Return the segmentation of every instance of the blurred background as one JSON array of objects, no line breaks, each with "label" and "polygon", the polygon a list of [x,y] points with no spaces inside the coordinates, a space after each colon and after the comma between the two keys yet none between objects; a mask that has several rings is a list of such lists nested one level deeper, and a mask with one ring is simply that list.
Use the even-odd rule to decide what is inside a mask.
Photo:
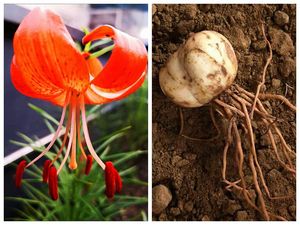
[{"label": "blurred background", "polygon": [[[28,102],[41,108],[51,114],[54,118],[59,119],[62,109],[50,103],[27,97],[19,93],[12,84],[10,78],[10,65],[13,54],[12,42],[14,33],[24,16],[33,8],[37,6],[50,9],[54,11],[62,17],[74,41],[80,41],[84,34],[81,29],[86,28],[92,29],[100,25],[108,24],[114,26],[123,31],[142,40],[148,49],[148,4],[126,4],[86,5],[82,4],[78,5],[22,5],[6,4],[4,7],[4,45],[5,49],[4,66],[4,150],[5,176],[5,196],[16,196],[20,195],[20,190],[16,190],[14,186],[14,176],[15,170],[13,163],[19,162],[22,157],[27,156],[32,159],[36,153],[31,148],[25,147],[20,147],[10,140],[24,141],[18,132],[25,134],[34,140],[38,141],[49,135],[49,130],[45,123],[45,119],[38,115],[35,111],[28,107]],[[145,81],[142,87],[135,93],[125,99],[102,106],[98,109],[98,116],[89,125],[89,129],[93,131],[91,136],[92,140],[109,135],[117,130],[123,129],[125,127],[131,127],[125,135],[110,144],[111,151],[115,153],[137,150],[148,150],[148,126],[147,81]],[[128,165],[136,165],[137,169],[133,177],[147,183],[147,167],[148,163],[147,154],[142,155],[130,161]],[[16,201],[5,201],[5,219],[13,218],[15,214]],[[137,190],[136,186],[129,186],[125,194],[137,194],[140,196],[147,196],[147,187],[144,185]],[[137,215],[142,211],[147,213],[147,204],[129,210],[130,214],[118,215],[117,219],[130,217],[131,214]],[[110,54],[106,54],[106,61]]]}]

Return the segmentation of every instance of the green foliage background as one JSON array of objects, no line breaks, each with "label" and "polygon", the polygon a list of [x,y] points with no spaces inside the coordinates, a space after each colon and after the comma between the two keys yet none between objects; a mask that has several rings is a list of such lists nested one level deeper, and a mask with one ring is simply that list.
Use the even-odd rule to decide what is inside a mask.
[{"label": "green foliage background", "polygon": [[[52,201],[48,194],[48,186],[42,183],[42,170],[38,166],[34,165],[25,171],[20,196],[6,196],[4,201],[13,201],[17,202],[18,208],[14,208],[15,216],[12,218],[5,218],[5,220],[49,220],[54,221],[69,220],[73,221],[88,220],[120,220],[124,218],[127,220],[147,220],[147,216],[146,212],[148,199],[147,196],[147,166],[143,168],[138,168],[142,164],[137,164],[138,161],[147,164],[148,119],[147,88],[147,80],[142,87],[135,93],[122,101],[111,104],[112,109],[105,113],[101,113],[103,106],[96,106],[88,107],[87,114],[95,118],[88,124],[94,147],[99,155],[104,161],[108,160],[113,161],[115,166],[119,171],[123,181],[124,190],[122,194],[116,195],[113,201],[108,201],[104,193],[105,187],[104,174],[100,167],[94,162],[91,173],[87,176],[83,173],[85,162],[79,163],[79,168],[72,172],[65,166],[59,175],[59,197],[58,201]],[[50,132],[55,132],[58,121],[42,109],[30,104],[28,105],[42,117]],[[32,144],[38,138],[31,138],[19,132],[19,136],[23,141],[11,141],[15,144],[24,147]],[[46,158],[52,159],[56,154],[53,150],[58,151],[62,141],[58,139],[52,151],[46,154]],[[127,209],[133,206],[135,211],[133,215],[127,215]],[[126,187],[131,187],[137,190],[145,190],[143,191],[133,191],[137,195],[132,195],[130,189]],[[33,148],[39,153],[44,148]],[[57,169],[62,157],[55,163]],[[26,155],[24,159],[30,161]],[[134,207],[142,204],[143,207]]]}]

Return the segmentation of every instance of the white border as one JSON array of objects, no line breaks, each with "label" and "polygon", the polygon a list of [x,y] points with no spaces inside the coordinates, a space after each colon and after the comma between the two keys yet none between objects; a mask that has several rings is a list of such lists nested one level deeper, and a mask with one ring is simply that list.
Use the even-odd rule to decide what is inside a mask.
[{"label": "white border", "polygon": [[[152,174],[152,4],[175,4],[181,3],[185,4],[188,2],[189,4],[193,3],[202,4],[275,4],[296,4],[296,0],[291,1],[289,0],[255,0],[251,1],[233,0],[224,1],[216,0],[143,0],[125,0],[121,1],[119,0],[115,1],[109,0],[74,0],[70,1],[62,0],[51,0],[53,1],[48,0],[43,4],[88,4],[86,3],[95,4],[119,4],[148,4],[148,25],[149,29],[148,36],[148,54],[149,58],[148,63],[149,66],[148,71],[148,179],[149,183],[148,188],[148,222],[145,223],[152,223]],[[1,163],[4,165],[4,150],[3,152],[4,146],[4,107],[3,109],[4,101],[3,95],[4,93],[4,80],[0,78],[0,82],[2,89],[0,96],[1,107],[0,112],[1,119],[0,124],[2,132],[0,136],[0,144],[2,151]],[[3,34],[4,28],[3,26],[4,22],[3,18],[4,12],[3,3],[10,4],[16,3],[17,4],[23,4],[27,3],[32,4],[44,3],[37,0],[17,0],[13,1],[5,0],[1,0],[0,11],[0,16],[2,19],[0,23],[0,29]],[[1,34],[0,44],[0,48],[2,51],[0,63],[0,67],[2,70],[2,76],[3,78],[4,58],[4,36]],[[298,221],[300,203],[298,198],[300,189],[299,184],[299,174],[297,173],[297,216]],[[3,174],[3,167],[2,165],[0,171],[2,183],[0,187],[1,193],[4,193]],[[299,102],[298,98],[299,94],[299,77],[296,82],[298,88],[296,92],[297,99],[296,100],[298,106]],[[297,26],[297,41],[299,35],[299,16],[297,15],[296,26]],[[296,146],[298,146],[299,130],[299,125],[297,122],[296,128],[297,126]],[[299,44],[296,40],[297,44],[296,46],[297,55],[298,57],[299,49]],[[2,206],[1,221],[4,219],[4,210]],[[0,199],[4,205],[3,194],[0,194]],[[129,222],[129,224],[139,224],[142,222]],[[300,60],[297,56],[297,66],[300,65]],[[297,4],[297,14],[300,12],[299,9],[299,4]],[[297,171],[299,167],[299,161],[297,158]],[[165,222],[163,224],[170,224],[175,222]],[[234,222],[223,222],[221,223],[230,224]],[[298,112],[296,117],[298,122],[299,117]],[[107,223],[109,222],[94,222],[92,223]],[[209,222],[212,224],[216,224],[218,222]],[[65,222],[68,224],[75,223],[73,222]],[[115,222],[118,224],[125,223],[123,222]],[[176,222],[181,224],[185,222]],[[17,222],[9,222],[14,224]],[[295,222],[291,222],[289,223],[295,224]],[[248,221],[247,223],[253,223]]]}]

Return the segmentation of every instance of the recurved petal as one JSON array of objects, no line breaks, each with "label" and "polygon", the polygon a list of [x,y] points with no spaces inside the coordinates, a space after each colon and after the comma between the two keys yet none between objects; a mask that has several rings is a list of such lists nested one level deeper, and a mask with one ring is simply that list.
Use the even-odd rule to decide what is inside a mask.
[{"label": "recurved petal", "polygon": [[[111,55],[107,63],[101,72],[92,80],[92,84],[98,87],[104,93],[116,93],[116,97],[113,97],[112,99],[125,97],[127,93],[128,94],[132,92],[137,89],[136,84],[142,85],[141,80],[144,80],[145,73],[147,62],[147,52],[143,43],[143,42],[110,26],[106,25],[97,28],[92,31],[83,38],[83,43],[100,39],[106,37],[111,37],[114,42],[114,47]],[[133,91],[128,90],[129,86]],[[101,97],[107,98],[107,96],[103,96]]]},{"label": "recurved petal", "polygon": [[[39,8],[35,8],[24,18],[15,34],[13,42],[15,57],[15,63],[20,73],[25,75],[21,78],[26,81],[27,86],[31,86],[31,89],[38,90],[46,95],[51,95],[57,92],[57,89],[67,89],[72,88],[80,92],[88,87],[89,79],[89,75],[87,66],[84,59],[76,48],[76,47],[61,18],[50,10],[43,10]],[[32,92],[25,88],[21,93],[27,93],[27,95],[31,96]],[[39,97],[36,95],[32,95],[32,97]]]},{"label": "recurved petal", "polygon": [[93,84],[91,84],[88,88],[85,93],[85,103],[88,104],[102,104],[107,103],[121,99],[136,91],[143,83],[145,78],[145,73],[143,73],[140,77],[135,83],[128,87],[124,89],[119,91],[111,92],[107,90],[102,89],[97,86]]}]

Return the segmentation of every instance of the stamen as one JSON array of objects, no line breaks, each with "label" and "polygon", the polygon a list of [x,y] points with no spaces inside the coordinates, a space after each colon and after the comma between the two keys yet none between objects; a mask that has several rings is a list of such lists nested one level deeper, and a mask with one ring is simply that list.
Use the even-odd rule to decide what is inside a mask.
[{"label": "stamen", "polygon": [[107,197],[108,198],[110,199],[113,198],[116,190],[116,185],[115,180],[116,182],[115,175],[115,169],[112,163],[112,162],[109,161],[105,163],[106,167],[105,168],[105,173],[106,191],[105,193]]},{"label": "stamen", "polygon": [[69,139],[67,150],[65,154],[65,156],[57,172],[57,174],[59,174],[64,165],[65,164],[68,157],[70,153],[70,151],[72,144],[72,138],[74,134],[75,130],[74,128],[75,128],[74,126],[76,121],[75,120],[76,108],[73,100],[72,99],[71,106],[70,114],[71,118],[71,129]]},{"label": "stamen", "polygon": [[69,113],[68,119],[65,132],[63,141],[61,146],[55,157],[52,161],[50,166],[53,165],[53,164],[58,158],[61,154],[65,146],[67,139],[70,129],[71,125],[71,114]]},{"label": "stamen", "polygon": [[58,192],[58,188],[57,173],[56,169],[53,165],[50,169],[49,174],[49,193],[53,200],[57,200],[59,196]]},{"label": "stamen", "polygon": [[83,131],[86,143],[89,151],[98,164],[100,165],[103,170],[105,170],[105,165],[101,159],[98,156],[93,147],[90,139],[88,130],[87,125],[85,109],[84,100],[83,96],[81,96],[81,101],[80,105],[82,116],[82,121]]},{"label": "stamen", "polygon": [[37,161],[38,160],[48,152],[55,142],[58,136],[60,131],[61,131],[65,116],[67,106],[69,102],[70,98],[70,93],[67,93],[67,97],[66,98],[65,103],[61,117],[58,127],[53,138],[45,150],[42,152],[25,167],[27,168]]},{"label": "stamen", "polygon": [[77,106],[76,111],[76,115],[77,133],[78,143],[82,154],[85,160],[86,158],[87,160],[87,157],[85,153],[85,151],[82,145],[81,139],[80,126],[80,108],[81,107]]},{"label": "stamen", "polygon": [[89,174],[92,167],[93,157],[90,155],[88,155],[86,159],[86,161],[85,174],[88,175]]},{"label": "stamen", "polygon": [[[77,168],[76,155],[76,119],[75,122],[73,125],[74,125],[73,130],[74,128],[73,134],[73,138],[72,136],[69,138],[72,138],[72,147],[71,156],[69,164],[69,168],[72,170],[75,170]],[[76,115],[76,110],[75,112],[75,117]],[[73,107],[75,107],[74,105]]]},{"label": "stamen", "polygon": [[26,160],[22,160],[18,165],[16,171],[16,175],[15,184],[17,188],[20,188],[21,186],[23,174],[27,163]]},{"label": "stamen", "polygon": [[49,169],[51,164],[51,160],[47,160],[44,162],[43,171],[43,182],[46,183],[48,182],[49,173]]}]

